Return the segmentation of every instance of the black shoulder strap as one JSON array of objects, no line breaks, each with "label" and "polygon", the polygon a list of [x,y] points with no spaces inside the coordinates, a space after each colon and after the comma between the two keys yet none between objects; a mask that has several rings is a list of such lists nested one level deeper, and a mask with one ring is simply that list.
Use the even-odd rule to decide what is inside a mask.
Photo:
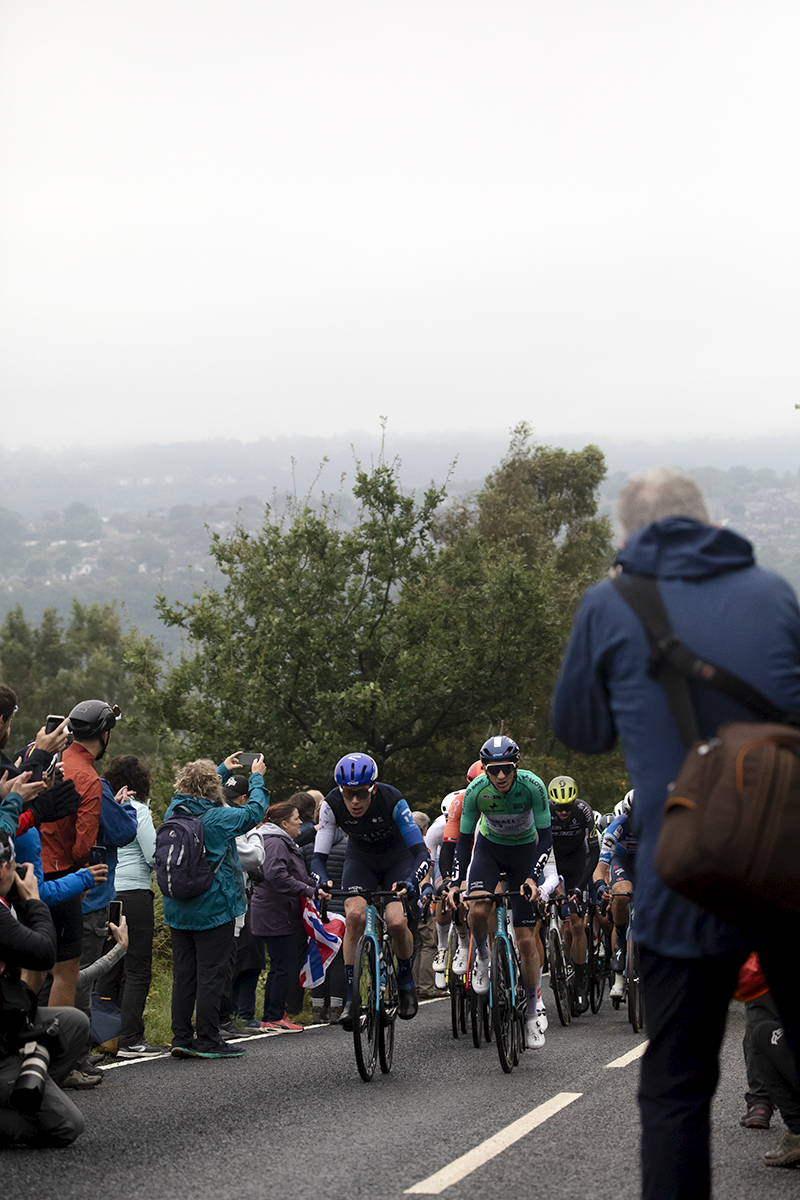
[{"label": "black shoulder strap", "polygon": [[623,573],[613,578],[613,585],[633,610],[643,625],[650,645],[649,673],[663,684],[672,711],[682,737],[688,747],[699,737],[694,707],[688,683],[689,679],[707,684],[740,704],[762,720],[794,725],[800,723],[800,717],[776,706],[748,683],[724,668],[697,655],[674,634],[655,577]]}]

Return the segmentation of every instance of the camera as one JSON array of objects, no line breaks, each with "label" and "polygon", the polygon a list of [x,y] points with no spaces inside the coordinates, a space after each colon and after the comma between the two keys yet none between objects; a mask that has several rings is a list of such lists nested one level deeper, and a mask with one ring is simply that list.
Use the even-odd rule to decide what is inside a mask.
[{"label": "camera", "polygon": [[36,1026],[20,1035],[24,1040],[22,1044],[22,1067],[10,1097],[9,1102],[11,1107],[24,1114],[32,1114],[38,1112],[42,1105],[50,1061],[52,1056],[60,1052],[62,1048],[58,1018],[54,1018],[46,1025]]}]

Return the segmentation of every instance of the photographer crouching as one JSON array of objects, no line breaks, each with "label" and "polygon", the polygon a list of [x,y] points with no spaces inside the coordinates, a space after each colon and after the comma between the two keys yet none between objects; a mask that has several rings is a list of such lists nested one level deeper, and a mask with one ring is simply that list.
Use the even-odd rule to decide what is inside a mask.
[{"label": "photographer crouching", "polygon": [[0,1014],[0,1149],[12,1146],[46,1147],[70,1145],[84,1129],[84,1116],[57,1085],[67,1077],[87,1049],[90,1023],[84,1014],[73,1008],[44,1008],[37,1010],[36,994],[21,980],[21,970],[45,971],[51,969],[56,957],[56,932],[47,906],[41,901],[32,864],[17,868],[12,837],[0,830]]}]

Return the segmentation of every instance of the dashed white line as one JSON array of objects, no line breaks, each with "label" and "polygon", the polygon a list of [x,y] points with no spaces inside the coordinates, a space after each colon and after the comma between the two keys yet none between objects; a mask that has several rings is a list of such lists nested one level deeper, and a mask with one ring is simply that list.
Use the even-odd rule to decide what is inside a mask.
[{"label": "dashed white line", "polygon": [[581,1097],[582,1093],[566,1093],[560,1093],[532,1110],[442,1169],[406,1190],[404,1194],[438,1194],[473,1172],[565,1107]]},{"label": "dashed white line", "polygon": [[622,1068],[628,1065],[632,1062],[643,1056],[649,1041],[644,1041],[630,1051],[605,1065],[604,1069]]}]

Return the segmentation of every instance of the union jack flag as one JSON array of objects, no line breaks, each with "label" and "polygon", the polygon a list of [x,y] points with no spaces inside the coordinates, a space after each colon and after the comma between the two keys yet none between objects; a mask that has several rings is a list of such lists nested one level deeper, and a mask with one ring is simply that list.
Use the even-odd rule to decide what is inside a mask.
[{"label": "union jack flag", "polygon": [[322,983],[328,966],[341,947],[345,929],[345,919],[338,915],[333,915],[327,923],[323,923],[317,906],[312,900],[304,897],[302,903],[302,919],[309,938],[307,956],[300,974],[300,983],[305,988],[313,988]]}]

